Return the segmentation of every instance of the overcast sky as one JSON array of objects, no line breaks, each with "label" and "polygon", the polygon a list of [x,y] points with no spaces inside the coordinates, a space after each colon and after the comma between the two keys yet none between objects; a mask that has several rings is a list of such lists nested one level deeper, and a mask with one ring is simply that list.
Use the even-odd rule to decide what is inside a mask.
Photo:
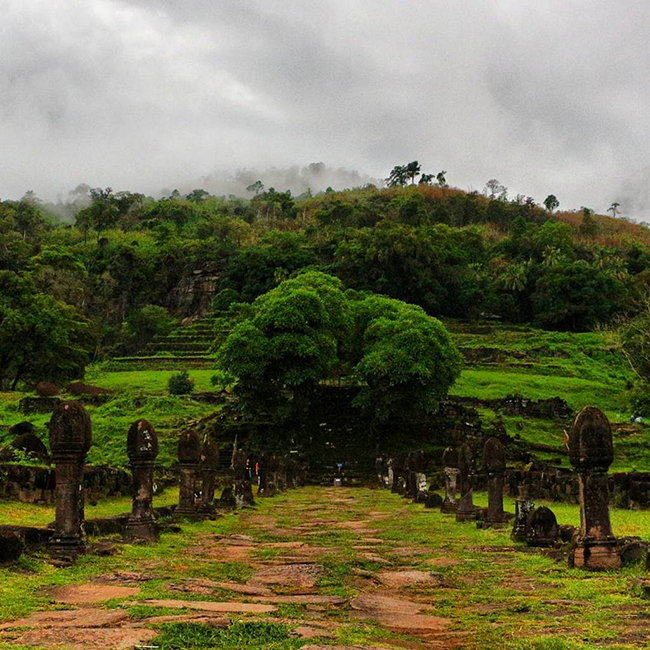
[{"label": "overcast sky", "polygon": [[617,199],[628,216],[649,219],[650,83],[650,2],[640,0],[246,0],[3,0],[0,27],[0,198],[17,198],[30,189],[47,198],[67,191],[80,183],[156,193],[164,187],[198,186],[202,176],[244,168],[302,165],[318,161],[384,178],[393,165],[417,159],[427,171],[447,170],[451,185],[481,190],[490,177],[539,201],[552,192],[567,209],[586,205],[602,211]]}]

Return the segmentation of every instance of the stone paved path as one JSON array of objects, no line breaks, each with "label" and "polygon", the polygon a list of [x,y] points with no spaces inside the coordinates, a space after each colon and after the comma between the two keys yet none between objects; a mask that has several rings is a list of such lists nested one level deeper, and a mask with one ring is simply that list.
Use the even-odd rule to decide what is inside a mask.
[{"label": "stone paved path", "polygon": [[[259,507],[209,522],[182,524],[183,534],[165,534],[161,544],[143,548],[140,561],[127,563],[128,549],[96,566],[87,557],[82,576],[61,584],[62,573],[51,575],[47,606],[20,619],[0,624],[0,643],[19,644],[33,648],[69,648],[83,650],[156,647],[156,636],[164,625],[186,622],[225,630],[234,623],[274,623],[289,631],[288,643],[273,648],[335,649],[374,648],[503,648],[518,638],[571,633],[579,635],[593,624],[583,619],[586,602],[559,585],[566,569],[555,559],[512,546],[507,531],[478,531],[472,523],[457,524],[452,517],[428,510],[389,493],[366,489],[304,488],[259,502]],[[650,623],[646,605],[620,600],[621,616],[607,624],[633,647],[647,639]]]}]

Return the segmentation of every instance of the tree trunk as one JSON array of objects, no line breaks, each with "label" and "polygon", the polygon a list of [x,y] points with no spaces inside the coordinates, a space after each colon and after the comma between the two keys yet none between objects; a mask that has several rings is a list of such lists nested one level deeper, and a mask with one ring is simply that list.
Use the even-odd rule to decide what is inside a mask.
[{"label": "tree trunk", "polygon": [[25,363],[22,363],[18,368],[14,379],[11,386],[11,391],[15,391],[18,383],[25,369]]}]

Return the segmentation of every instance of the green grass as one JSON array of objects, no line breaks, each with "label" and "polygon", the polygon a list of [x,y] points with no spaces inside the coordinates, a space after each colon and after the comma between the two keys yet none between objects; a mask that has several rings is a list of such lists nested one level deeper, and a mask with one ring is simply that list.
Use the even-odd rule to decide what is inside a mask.
[{"label": "green grass", "polygon": [[[151,370],[129,371],[105,371],[102,366],[90,367],[86,376],[86,382],[119,392],[135,392],[147,394],[167,394],[167,385],[170,377],[179,372],[175,370]],[[191,379],[195,381],[195,391],[202,392],[215,390],[210,381],[212,376],[216,375],[216,370],[210,369],[190,369],[189,374]]]},{"label": "green grass", "polygon": [[[125,467],[129,464],[126,452],[126,435],[131,424],[142,417],[153,423],[158,433],[160,450],[157,462],[168,467],[176,459],[178,434],[187,421],[207,416],[221,407],[196,401],[189,396],[171,396],[166,393],[166,382],[160,383],[160,390],[150,392],[138,387],[137,378],[130,377],[128,382],[121,383],[113,375],[121,375],[124,373],[106,373],[105,377],[113,380],[98,384],[116,390],[116,395],[102,406],[86,405],[92,423],[93,443],[88,456],[88,464],[105,464],[114,467]],[[34,414],[26,415],[19,410],[18,401],[24,395],[19,393],[1,393],[0,398],[0,423],[9,426],[27,420],[36,426],[38,435],[43,439],[47,439],[46,423],[50,420],[50,414]],[[0,444],[10,442],[8,430],[0,430]]]},{"label": "green grass", "polygon": [[[630,414],[630,382],[632,377],[627,363],[617,347],[616,336],[610,332],[576,333],[547,332],[524,326],[508,326],[498,323],[470,323],[447,321],[455,342],[464,349],[499,349],[506,355],[499,364],[467,364],[452,390],[453,395],[483,399],[503,398],[516,393],[532,399],[561,397],[576,411],[587,405],[595,405],[603,410],[613,422],[626,422]],[[126,467],[127,461],[124,441],[130,424],[138,418],[149,419],[158,430],[160,441],[159,463],[167,466],[175,460],[177,434],[187,421],[209,415],[215,411],[215,406],[192,400],[190,396],[176,397],[167,395],[167,382],[175,370],[110,371],[105,363],[88,368],[86,381],[115,391],[115,397],[102,406],[88,408],[93,424],[93,443],[88,459],[90,463]],[[650,471],[650,446],[642,431],[615,439],[616,461],[613,469],[620,471],[635,469]],[[524,426],[521,431],[515,428],[517,420],[506,417],[506,426],[510,434],[518,434],[524,442],[561,449],[563,444],[563,424],[521,417]],[[8,426],[27,419],[34,423],[42,437],[47,437],[45,425],[50,414],[25,416],[17,410],[21,393],[1,393],[0,398],[0,424]],[[189,370],[197,392],[215,390],[210,381],[217,371],[212,369]],[[556,452],[534,451],[540,459],[557,458]],[[0,444],[8,441],[8,434],[0,428]]]},{"label": "green grass", "polygon": [[[31,504],[6,500],[0,500],[0,523],[11,525],[44,526],[54,521],[55,509],[53,505]],[[127,496],[102,499],[95,505],[85,504],[85,517],[90,518],[101,518],[110,517],[130,512],[132,505],[132,498]],[[153,502],[155,507],[171,505],[178,502],[178,490],[174,488],[169,488],[159,495],[154,496]]]},{"label": "green grass", "polygon": [[524,326],[509,326],[491,323],[472,323],[448,322],[455,343],[462,348],[485,348],[502,351],[506,358],[500,363],[484,364],[479,360],[473,365],[467,364],[453,390],[453,394],[483,398],[501,398],[515,393],[534,399],[543,399],[558,396],[564,398],[575,411],[586,405],[596,405],[615,419],[629,414],[629,386],[633,378],[628,362],[620,351],[615,333],[609,332],[574,333],[544,331]]},{"label": "green grass", "polygon": [[534,399],[546,399],[558,396],[565,400],[576,411],[587,405],[594,405],[606,412],[611,419],[619,421],[626,420],[629,415],[629,396],[624,384],[619,382],[613,384],[605,379],[601,382],[573,377],[546,375],[520,371],[514,372],[505,367],[497,368],[465,368],[451,391],[455,395],[485,399],[503,398],[509,395],[517,394]]},{"label": "green grass", "polygon": [[163,626],[162,632],[151,642],[161,650],[174,650],[218,648],[222,650],[240,650],[244,648],[252,650],[287,650],[300,648],[304,642],[290,638],[287,626],[275,623],[257,622],[240,622],[232,625],[225,629],[214,628],[206,625],[187,623],[170,624]]}]

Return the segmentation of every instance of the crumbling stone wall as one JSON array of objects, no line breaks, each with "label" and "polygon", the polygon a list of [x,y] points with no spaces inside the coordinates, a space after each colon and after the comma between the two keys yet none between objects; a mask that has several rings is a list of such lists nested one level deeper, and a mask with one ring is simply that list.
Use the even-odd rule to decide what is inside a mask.
[{"label": "crumbling stone wall", "polygon": [[[536,500],[548,500],[574,504],[579,504],[579,489],[577,475],[569,469],[551,469],[540,471],[530,471],[510,469],[506,471],[506,494],[517,496],[519,485],[526,485],[531,499]],[[650,473],[642,473],[622,473],[612,474],[608,477],[612,506],[620,508],[631,509],[650,508]]]},{"label": "crumbling stone wall", "polygon": [[[31,503],[54,504],[55,473],[53,468],[12,464],[0,464],[0,498],[17,500],[23,502]],[[83,478],[83,484],[86,491],[86,498],[91,501],[105,497],[127,495],[131,493],[131,474],[125,471],[104,466],[86,466]]]},{"label": "crumbling stone wall", "polygon": [[481,399],[470,397],[449,396],[447,400],[450,404],[455,402],[476,408],[480,407],[489,408],[507,415],[549,419],[570,420],[574,414],[567,402],[558,397],[538,400],[534,400],[518,396],[513,396],[500,399]]}]

